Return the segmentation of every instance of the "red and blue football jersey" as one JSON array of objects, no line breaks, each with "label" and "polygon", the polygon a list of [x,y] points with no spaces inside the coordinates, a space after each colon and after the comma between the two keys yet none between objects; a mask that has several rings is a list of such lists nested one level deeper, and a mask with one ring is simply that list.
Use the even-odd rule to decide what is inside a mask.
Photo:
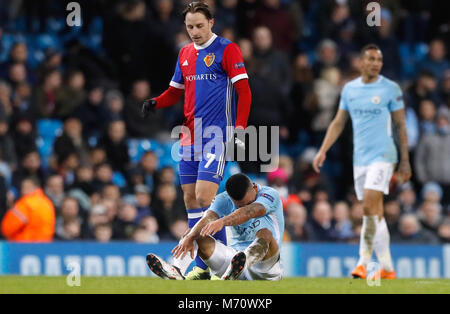
[{"label": "red and blue football jersey", "polygon": [[[227,134],[231,127],[235,127],[236,117],[236,93],[232,84],[239,80],[248,78],[240,49],[236,44],[214,34],[208,42],[201,46],[192,43],[182,48],[179,54],[174,75],[169,85],[179,89],[185,89],[185,97],[184,112],[185,120],[183,125],[189,128],[190,137],[182,133],[181,140],[181,146],[194,144],[194,138],[202,138],[202,134],[194,134],[208,127],[215,126],[219,127],[222,131],[224,142],[230,139],[231,134]],[[195,123],[201,117],[201,127]],[[203,139],[203,144],[211,139]]]}]

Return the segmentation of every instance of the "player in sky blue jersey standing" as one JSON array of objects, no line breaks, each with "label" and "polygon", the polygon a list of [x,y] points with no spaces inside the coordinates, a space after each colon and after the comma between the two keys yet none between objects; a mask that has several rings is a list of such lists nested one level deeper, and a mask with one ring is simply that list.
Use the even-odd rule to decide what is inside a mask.
[{"label": "player in sky blue jersey standing", "polygon": [[[312,165],[318,173],[326,158],[326,153],[339,137],[350,115],[353,127],[354,149],[353,155],[355,191],[358,199],[363,202],[364,214],[360,240],[359,261],[352,273],[354,278],[366,278],[367,274],[366,268],[371,259],[374,249],[381,266],[379,274],[384,279],[394,279],[395,275],[389,247],[390,238],[386,223],[383,217],[383,193],[388,194],[390,181],[396,164],[398,163],[396,178],[399,182],[407,182],[411,176],[411,169],[409,160],[404,108],[402,92],[398,84],[379,74],[383,64],[383,54],[376,45],[371,44],[364,47],[361,52],[361,76],[347,83],[342,90],[338,113],[329,126],[321,147],[315,157]],[[400,160],[398,160],[396,147],[393,136],[392,129],[396,134],[399,140]]]},{"label": "player in sky blue jersey standing", "polygon": [[[282,202],[277,191],[270,187],[261,186],[251,182],[245,174],[236,174],[228,179],[226,185],[226,192],[219,194],[204,215],[172,251],[176,259],[188,259],[183,267],[179,262],[176,268],[152,253],[147,256],[147,261],[150,268],[155,274],[165,279],[171,279],[184,280],[183,274],[197,252],[213,274],[224,280],[280,280],[282,275],[280,263],[280,250],[284,229],[284,220]],[[230,226],[231,232],[230,242],[228,246],[211,237],[226,226]]]}]

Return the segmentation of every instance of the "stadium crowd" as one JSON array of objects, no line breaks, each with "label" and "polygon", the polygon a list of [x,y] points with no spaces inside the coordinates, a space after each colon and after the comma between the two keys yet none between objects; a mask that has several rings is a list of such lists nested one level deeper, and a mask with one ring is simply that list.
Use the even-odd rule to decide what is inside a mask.
[{"label": "stadium crowd", "polygon": [[[0,10],[0,218],[21,199],[24,188],[44,191],[36,197],[50,199],[56,212],[54,240],[93,240],[97,241],[126,240],[147,243],[180,239],[187,227],[186,214],[181,190],[178,183],[176,163],[168,157],[173,140],[169,135],[173,127],[182,123],[183,103],[158,111],[145,120],[140,115],[140,106],[144,100],[165,90],[171,78],[179,49],[190,42],[179,14],[185,0],[86,0],[80,1],[83,22],[81,27],[66,26],[66,1],[3,1]],[[240,46],[249,76],[253,97],[249,125],[279,126],[281,144],[278,170],[265,174],[259,172],[259,162],[239,163],[238,167],[257,182],[275,187],[283,198],[286,221],[285,241],[337,242],[358,243],[363,211],[353,192],[351,124],[347,126],[344,135],[331,150],[320,176],[312,170],[311,163],[337,107],[342,84],[358,76],[358,53],[362,45],[372,42],[381,46],[384,58],[383,75],[398,82],[403,88],[413,177],[410,182],[399,184],[393,178],[390,195],[385,199],[385,214],[393,242],[433,244],[450,242],[450,99],[449,22],[443,1],[382,1],[380,27],[369,27],[366,22],[366,1],[354,0],[240,0],[209,0],[215,14],[214,32],[235,42]]]}]

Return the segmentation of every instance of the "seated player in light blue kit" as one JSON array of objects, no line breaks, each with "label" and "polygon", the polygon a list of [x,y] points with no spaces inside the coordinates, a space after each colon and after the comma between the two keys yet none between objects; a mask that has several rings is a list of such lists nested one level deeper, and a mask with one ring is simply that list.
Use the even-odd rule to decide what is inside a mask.
[{"label": "seated player in light blue kit", "polygon": [[[185,271],[197,253],[209,268],[212,273],[224,280],[281,280],[282,272],[280,264],[280,250],[284,229],[284,220],[282,203],[277,191],[272,188],[255,184],[244,174],[236,174],[229,178],[226,184],[226,191],[218,195],[204,215],[172,251],[175,258],[174,265],[170,265],[156,255],[151,253],[147,255],[147,262],[151,270],[161,278],[183,280]],[[229,226],[231,233],[229,247],[211,237],[225,226]]]}]

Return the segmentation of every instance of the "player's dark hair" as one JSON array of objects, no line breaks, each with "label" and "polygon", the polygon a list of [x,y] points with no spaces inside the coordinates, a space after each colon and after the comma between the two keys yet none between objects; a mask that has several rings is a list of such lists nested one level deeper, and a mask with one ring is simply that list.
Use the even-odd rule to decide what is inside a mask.
[{"label": "player's dark hair", "polygon": [[371,43],[366,45],[362,48],[360,53],[362,57],[364,55],[366,51],[371,50],[377,50],[381,51],[381,50],[378,45]]},{"label": "player's dark hair", "polygon": [[184,20],[185,20],[187,13],[201,13],[208,19],[206,20],[211,20],[213,17],[212,13],[208,5],[202,1],[194,1],[190,3],[186,6],[182,13],[183,19]]},{"label": "player's dark hair", "polygon": [[240,173],[239,173],[232,176],[227,180],[226,185],[226,190],[229,196],[234,200],[238,201],[242,200],[245,196],[248,190],[252,187],[252,183],[249,177],[244,174]]}]

